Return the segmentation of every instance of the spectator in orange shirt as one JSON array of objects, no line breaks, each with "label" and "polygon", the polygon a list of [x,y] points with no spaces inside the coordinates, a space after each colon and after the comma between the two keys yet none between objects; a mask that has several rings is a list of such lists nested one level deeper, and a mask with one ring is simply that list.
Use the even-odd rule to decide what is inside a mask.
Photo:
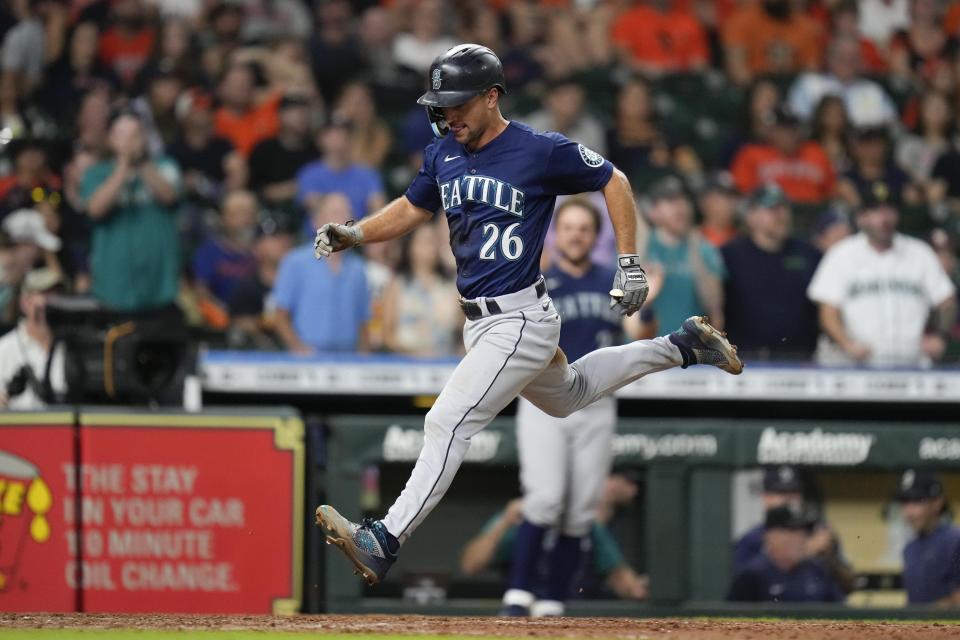
[{"label": "spectator in orange shirt", "polygon": [[782,106],[773,111],[774,125],[770,133],[770,142],[749,144],[743,147],[734,158],[732,171],[737,188],[743,193],[751,192],[761,185],[772,182],[778,184],[794,203],[820,203],[833,196],[835,185],[835,176],[830,160],[818,143],[804,140],[800,131],[800,122],[796,115]]},{"label": "spectator in orange shirt", "polygon": [[278,105],[282,95],[279,91],[263,97],[258,96],[253,68],[246,64],[237,64],[227,70],[220,84],[218,94],[221,104],[215,115],[215,133],[230,140],[237,151],[246,158],[257,143],[275,135],[279,129]]},{"label": "spectator in orange shirt", "polygon": [[115,0],[112,5],[112,26],[101,36],[99,46],[99,56],[102,62],[113,69],[126,87],[130,87],[141,69],[148,61],[154,49],[156,35],[154,30],[147,22],[142,0]]},{"label": "spectator in orange shirt", "polygon": [[709,58],[709,50],[706,35],[702,27],[690,13],[675,8],[673,0],[649,0],[648,4],[639,5],[621,14],[614,23],[611,36],[618,46],[627,65],[645,74],[656,74],[699,70],[705,67]]},{"label": "spectator in orange shirt", "polygon": [[820,25],[813,19],[795,10],[790,0],[763,0],[740,7],[727,22],[723,35],[728,74],[735,83],[746,85],[758,74],[791,74],[806,70],[815,70],[819,67],[822,55],[823,40]]}]

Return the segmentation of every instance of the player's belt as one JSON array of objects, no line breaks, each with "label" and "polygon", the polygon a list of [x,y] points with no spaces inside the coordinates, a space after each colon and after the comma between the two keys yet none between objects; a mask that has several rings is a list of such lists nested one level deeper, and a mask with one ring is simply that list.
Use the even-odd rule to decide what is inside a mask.
[{"label": "player's belt", "polygon": [[459,303],[467,319],[474,320],[484,317],[506,313],[531,306],[546,294],[547,290],[544,278],[541,276],[534,285],[513,293],[507,294],[493,298],[479,298],[472,300],[467,300],[460,298]]}]

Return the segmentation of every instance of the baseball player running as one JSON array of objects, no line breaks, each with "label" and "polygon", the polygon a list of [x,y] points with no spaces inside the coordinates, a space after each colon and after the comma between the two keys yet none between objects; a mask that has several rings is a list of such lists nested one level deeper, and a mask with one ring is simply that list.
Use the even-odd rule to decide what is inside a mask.
[{"label": "baseball player running", "polygon": [[[519,616],[563,615],[574,575],[581,567],[583,538],[590,533],[598,502],[612,462],[612,441],[617,413],[615,397],[606,396],[568,417],[556,419],[522,398],[517,407],[517,433],[523,501],[523,518],[517,530],[507,591],[503,595],[503,614]],[[622,343],[623,334],[640,334],[639,313],[627,319],[608,305],[608,287],[615,274],[612,268],[593,263],[590,258],[601,225],[600,212],[586,199],[573,198],[558,206],[554,215],[557,261],[544,275],[553,302],[563,320],[559,343],[564,354],[574,361],[596,349]],[[546,533],[555,528],[557,533],[547,557],[545,585],[535,593],[544,552]]]},{"label": "baseball player running", "polygon": [[560,320],[539,270],[542,247],[557,195],[601,190],[615,231],[619,257],[611,293],[612,304],[622,315],[636,314],[646,298],[648,285],[636,251],[636,210],[628,178],[595,152],[556,133],[542,133],[503,117],[498,102],[506,88],[501,61],[486,47],[466,43],[450,49],[431,64],[430,89],[420,98],[438,138],[425,149],[422,168],[404,194],[356,225],[326,224],[316,231],[315,250],[317,259],[361,244],[388,241],[429,220],[440,207],[446,212],[458,273],[457,284],[466,321],[463,335],[467,352],[425,418],[424,445],[405,488],[383,519],[352,523],[327,504],[317,508],[316,521],[327,533],[327,541],[338,546],[371,585],[381,581],[397,558],[400,548],[446,493],[475,435],[519,394],[551,416],[565,417],[643,376],[677,366],[709,364],[738,375],[743,369],[734,347],[703,318],[692,317],[671,335],[593,351],[570,365],[559,347]]}]

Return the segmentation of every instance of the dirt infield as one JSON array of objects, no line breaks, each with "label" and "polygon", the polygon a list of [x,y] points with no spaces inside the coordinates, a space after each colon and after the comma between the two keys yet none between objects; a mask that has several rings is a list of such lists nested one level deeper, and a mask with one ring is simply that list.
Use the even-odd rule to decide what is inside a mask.
[{"label": "dirt infield", "polygon": [[728,640],[732,638],[747,640],[844,640],[903,639],[943,640],[960,638],[960,625],[934,622],[901,623],[889,622],[823,621],[774,621],[686,619],[576,618],[530,620],[486,617],[442,617],[367,615],[361,616],[334,615],[281,617],[271,616],[119,615],[90,614],[0,614],[0,629],[97,629],[280,631],[338,634],[429,635],[577,638],[610,638],[692,640]]}]

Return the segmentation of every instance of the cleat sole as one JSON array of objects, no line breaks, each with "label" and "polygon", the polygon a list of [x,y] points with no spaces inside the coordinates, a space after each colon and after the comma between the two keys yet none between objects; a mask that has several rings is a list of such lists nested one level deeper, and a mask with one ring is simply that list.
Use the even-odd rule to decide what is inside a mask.
[{"label": "cleat sole", "polygon": [[719,368],[734,375],[738,375],[742,373],[744,365],[737,355],[737,347],[731,344],[727,338],[725,333],[718,330],[709,324],[707,316],[699,316],[694,321],[700,333],[701,338],[707,346],[720,352],[727,358],[727,364]]},{"label": "cleat sole", "polygon": [[353,552],[353,545],[348,543],[346,539],[338,535],[338,534],[323,517],[320,506],[315,514],[315,524],[326,532],[326,543],[334,545],[340,549],[347,558],[355,567],[354,575],[361,575],[369,586],[373,586],[378,583],[378,579],[375,573],[360,561]]}]

